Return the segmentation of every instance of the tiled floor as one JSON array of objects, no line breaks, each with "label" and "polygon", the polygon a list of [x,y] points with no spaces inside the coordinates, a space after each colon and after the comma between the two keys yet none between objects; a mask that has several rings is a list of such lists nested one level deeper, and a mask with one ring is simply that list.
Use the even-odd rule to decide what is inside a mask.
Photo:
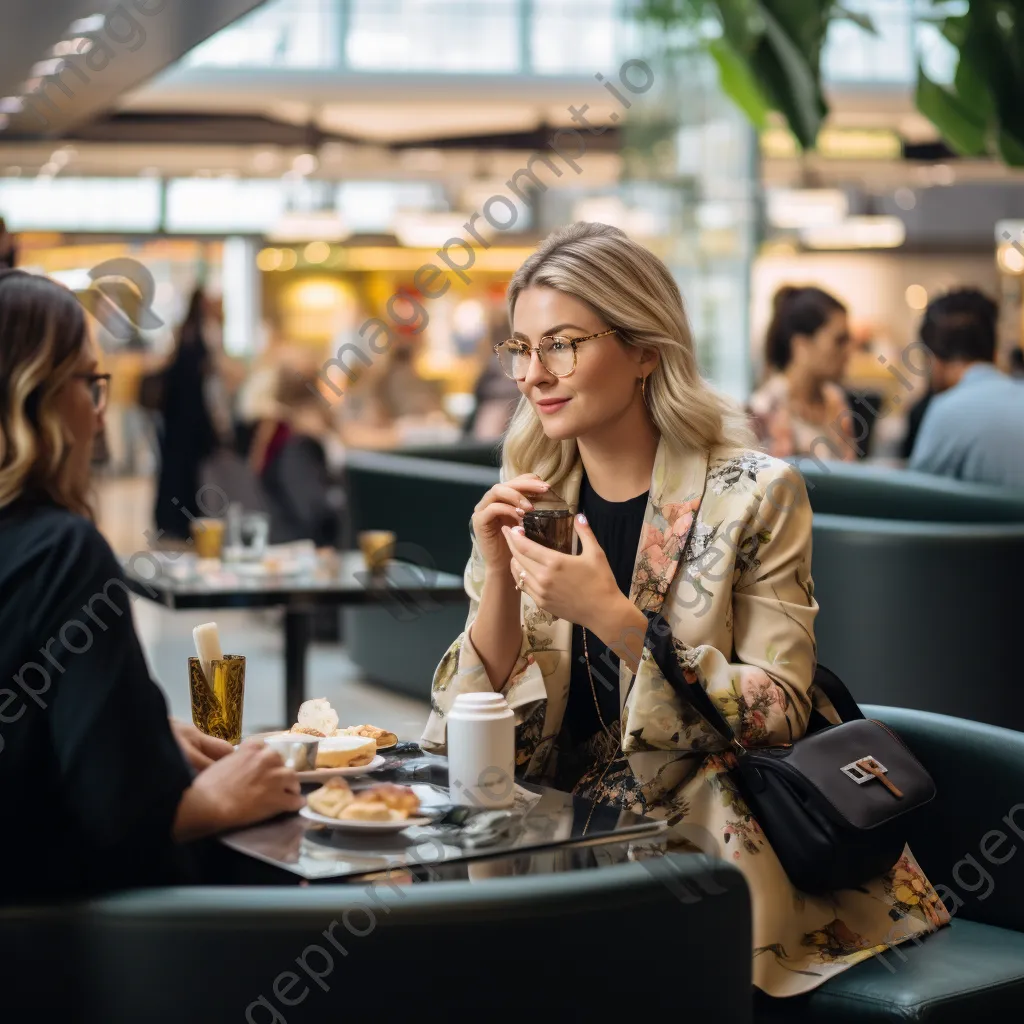
[{"label": "tiled floor", "polygon": [[[194,652],[191,628],[203,621],[217,621],[225,650],[247,657],[244,731],[249,732],[282,724],[284,699],[282,615],[275,611],[172,612],[141,597],[134,602],[135,621],[154,676],[166,693],[173,715],[190,720],[187,677],[187,657]],[[403,739],[418,739],[427,716],[428,703],[361,682],[357,667],[348,659],[342,646],[321,644],[312,646],[307,663],[307,696],[327,696],[345,724],[367,722],[392,729]],[[98,488],[97,523],[118,554],[127,555],[148,549],[153,484],[145,479],[104,480]]]}]

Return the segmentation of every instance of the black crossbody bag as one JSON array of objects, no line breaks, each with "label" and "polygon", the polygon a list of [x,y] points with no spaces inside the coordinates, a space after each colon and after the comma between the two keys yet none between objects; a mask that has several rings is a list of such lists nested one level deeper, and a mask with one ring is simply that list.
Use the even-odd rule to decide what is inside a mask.
[{"label": "black crossbody bag", "polygon": [[812,894],[857,887],[891,869],[900,858],[916,813],[935,798],[936,788],[931,776],[892,730],[880,722],[866,719],[843,684],[835,675],[819,665],[814,678],[844,721],[833,726],[815,712],[816,719],[825,724],[790,745],[770,747],[743,747],[699,683],[687,684],[693,704],[725,741],[737,761],[730,774],[793,884],[800,890]]}]

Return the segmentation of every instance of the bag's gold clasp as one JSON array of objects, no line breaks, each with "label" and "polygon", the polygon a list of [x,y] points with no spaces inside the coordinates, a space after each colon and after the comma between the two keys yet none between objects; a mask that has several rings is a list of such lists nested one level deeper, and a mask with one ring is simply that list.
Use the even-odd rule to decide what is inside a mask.
[{"label": "bag's gold clasp", "polygon": [[873,779],[878,779],[896,798],[902,798],[903,794],[887,776],[888,770],[876,759],[869,755],[842,767],[841,771],[856,783],[860,785]]}]

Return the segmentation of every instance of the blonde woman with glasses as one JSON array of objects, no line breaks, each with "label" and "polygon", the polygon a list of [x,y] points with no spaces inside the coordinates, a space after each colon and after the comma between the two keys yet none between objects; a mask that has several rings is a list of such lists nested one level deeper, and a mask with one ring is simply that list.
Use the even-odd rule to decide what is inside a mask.
[{"label": "blonde woman with glasses", "polygon": [[89,503],[91,456],[102,423],[110,375],[101,371],[81,306],[69,290],[41,276],[0,270],[0,780],[6,836],[41,837],[39,842],[0,843],[0,905],[82,897],[114,889],[184,881],[191,875],[187,842],[302,807],[298,776],[269,748],[245,743],[235,753],[230,745],[168,718],[165,698],[150,676],[133,624],[128,590],[119,564],[92,521]]},{"label": "blonde woman with glasses", "polygon": [[[949,916],[908,850],[889,873],[859,890],[814,897],[795,890],[727,772],[731,754],[691,701],[691,686],[702,686],[746,746],[785,744],[803,736],[813,712],[837,722],[833,708],[812,684],[816,660],[813,625],[817,609],[810,572],[811,512],[802,480],[795,468],[752,449],[742,412],[701,380],[680,292],[663,262],[618,230],[601,224],[577,223],[552,234],[514,275],[507,294],[512,336],[497,347],[497,357],[522,394],[504,443],[502,480],[482,497],[472,518],[472,554],[464,577],[471,607],[465,632],[454,641],[435,673],[424,746],[441,752],[446,744],[446,715],[458,693],[500,691],[517,714],[517,767],[521,777],[669,821],[672,846],[730,858],[746,874],[754,906],[754,980],[771,997],[803,993],[887,946],[934,929]],[[521,523],[525,512],[554,491],[577,510],[578,554],[557,553],[526,538]]]}]

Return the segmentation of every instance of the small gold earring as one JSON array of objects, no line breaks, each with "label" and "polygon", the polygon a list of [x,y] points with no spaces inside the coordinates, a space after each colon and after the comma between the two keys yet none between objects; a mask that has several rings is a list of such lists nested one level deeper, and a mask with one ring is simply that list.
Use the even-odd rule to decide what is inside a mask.
[{"label": "small gold earring", "polygon": [[642,399],[646,405],[646,395],[645,391],[646,381],[646,377],[641,377],[641,391]]}]

